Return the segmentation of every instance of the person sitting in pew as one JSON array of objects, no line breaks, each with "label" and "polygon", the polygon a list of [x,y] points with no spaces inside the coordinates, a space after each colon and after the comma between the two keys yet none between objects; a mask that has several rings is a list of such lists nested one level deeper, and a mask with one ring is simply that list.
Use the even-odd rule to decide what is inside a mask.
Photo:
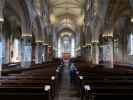
[{"label": "person sitting in pew", "polygon": [[70,82],[73,83],[75,82],[76,76],[76,72],[77,70],[74,64],[75,63],[71,63],[70,70]]}]

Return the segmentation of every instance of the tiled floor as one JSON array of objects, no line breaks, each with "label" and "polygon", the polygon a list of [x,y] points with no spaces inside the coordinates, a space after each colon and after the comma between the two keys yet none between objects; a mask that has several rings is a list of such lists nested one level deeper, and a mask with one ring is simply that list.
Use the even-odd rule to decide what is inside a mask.
[{"label": "tiled floor", "polygon": [[62,79],[61,85],[59,91],[56,96],[55,99],[56,100],[80,100],[80,97],[78,91],[75,89],[74,84],[73,86],[70,82],[69,71],[69,67],[66,65],[64,68]]}]

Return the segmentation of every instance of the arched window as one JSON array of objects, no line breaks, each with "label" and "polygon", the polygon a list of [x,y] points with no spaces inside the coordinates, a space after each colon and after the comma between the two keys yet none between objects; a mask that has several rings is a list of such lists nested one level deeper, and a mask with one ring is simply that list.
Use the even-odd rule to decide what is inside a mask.
[{"label": "arched window", "polygon": [[71,45],[71,57],[75,57],[75,43],[74,38],[72,38]]},{"label": "arched window", "polygon": [[61,55],[61,39],[59,37],[58,44],[58,56],[60,59]]},{"label": "arched window", "polygon": [[130,55],[133,55],[133,34],[132,32],[129,36],[128,47],[128,52],[129,50],[128,54]]},{"label": "arched window", "polygon": [[17,39],[15,39],[13,45],[13,49],[12,54],[13,52],[12,57],[13,55],[12,62],[20,62],[20,49],[19,51],[20,47],[19,48],[20,44],[20,41]]},{"label": "arched window", "polygon": [[2,64],[2,56],[3,58],[2,54],[2,50],[3,46],[2,47],[2,42],[0,40],[0,64]]}]

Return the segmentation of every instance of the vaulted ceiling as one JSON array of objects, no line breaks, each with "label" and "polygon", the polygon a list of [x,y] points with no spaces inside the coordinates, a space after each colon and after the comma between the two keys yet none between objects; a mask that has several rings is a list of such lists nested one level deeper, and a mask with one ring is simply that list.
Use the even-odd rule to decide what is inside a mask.
[{"label": "vaulted ceiling", "polygon": [[79,26],[83,24],[84,14],[84,1],[86,0],[51,0],[49,1],[50,9],[50,15],[51,23],[53,24],[66,26],[65,25],[67,26],[65,27],[70,26],[74,27],[74,25],[79,25]]},{"label": "vaulted ceiling", "polygon": [[84,2],[83,1],[85,0],[50,0],[51,6],[53,9],[53,13],[58,16],[68,14],[75,14],[73,15],[77,16],[81,15],[83,9],[82,9]]}]

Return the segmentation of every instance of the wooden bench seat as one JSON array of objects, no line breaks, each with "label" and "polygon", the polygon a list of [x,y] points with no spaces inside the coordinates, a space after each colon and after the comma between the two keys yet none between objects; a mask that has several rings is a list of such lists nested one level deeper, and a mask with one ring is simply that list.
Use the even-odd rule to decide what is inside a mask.
[{"label": "wooden bench seat", "polygon": [[38,69],[42,69],[46,67],[46,68],[50,67],[48,68],[53,67],[57,67],[57,64],[55,63],[46,63],[44,64],[32,64],[31,67],[26,68],[28,67],[25,68],[21,67],[14,68],[10,69],[12,68],[7,68],[2,70],[2,75],[5,76],[11,74],[19,74],[23,72],[34,70]]},{"label": "wooden bench seat", "polygon": [[[18,92],[20,96],[21,95],[26,95],[24,94],[29,95],[27,94],[32,95],[40,95],[44,96],[43,95],[47,98],[52,98],[53,94],[52,87],[53,89],[54,81],[53,83],[51,79],[51,81],[49,80],[37,80],[29,79],[31,80],[27,79],[22,79],[18,80],[0,80],[1,85],[0,86],[0,97],[4,95],[3,94],[6,96],[7,95],[14,95],[18,96]],[[48,89],[46,89],[46,85],[47,86],[51,87]],[[48,100],[50,99],[45,99]]]},{"label": "wooden bench seat", "polygon": [[[132,96],[133,99],[133,82],[132,80],[127,82],[126,80],[122,81],[124,80],[111,81],[113,80],[100,81],[94,80],[96,81],[86,81],[81,84],[84,84],[82,88],[82,93],[84,94],[82,94],[85,99],[86,100],[92,100],[89,98],[93,98],[93,100],[97,100],[100,95],[101,98],[101,96],[104,98],[101,99],[105,100],[104,97],[104,96],[107,96],[108,94],[108,98],[109,98],[113,96],[117,96],[117,100],[119,98],[120,100],[122,95],[123,96],[128,97],[129,95]],[[85,89],[85,86],[90,86],[90,90],[89,88],[87,89]]]},{"label": "wooden bench seat", "polygon": [[[4,93],[4,95],[5,99],[7,95],[9,95],[15,99],[17,98],[15,97],[19,95],[23,96],[22,95],[30,97],[31,95],[44,96],[45,100],[50,100],[54,97],[56,90],[57,86],[56,88],[57,83],[61,68],[58,67],[58,64],[54,63],[49,63],[45,64],[40,64],[34,65],[30,68],[24,69],[20,69],[17,71],[21,73],[11,72],[11,73],[6,72],[7,75],[0,78],[0,97],[2,97]],[[58,72],[56,71],[58,68]]]},{"label": "wooden bench seat", "polygon": [[106,68],[103,64],[95,65],[84,63],[76,63],[78,72],[77,77],[78,82],[77,82],[79,85],[81,93],[81,98],[85,100],[98,100],[100,99],[107,100],[107,99],[112,97],[113,99],[111,100],[119,100],[114,98],[116,97],[120,99],[122,98],[120,97],[126,97],[130,96],[133,100],[133,70],[130,70],[132,69],[125,66],[120,67],[120,65],[118,66],[115,65],[115,67],[111,69],[110,68]]},{"label": "wooden bench seat", "polygon": [[4,99],[5,100],[18,100],[18,98],[24,99],[25,100],[29,100],[33,98],[35,100],[41,99],[44,98],[44,100],[51,100],[50,91],[46,91],[45,92],[44,87],[39,87],[41,86],[35,87],[36,86],[32,87],[22,87],[24,86],[19,87],[13,86],[15,87],[0,87],[0,98]]}]

